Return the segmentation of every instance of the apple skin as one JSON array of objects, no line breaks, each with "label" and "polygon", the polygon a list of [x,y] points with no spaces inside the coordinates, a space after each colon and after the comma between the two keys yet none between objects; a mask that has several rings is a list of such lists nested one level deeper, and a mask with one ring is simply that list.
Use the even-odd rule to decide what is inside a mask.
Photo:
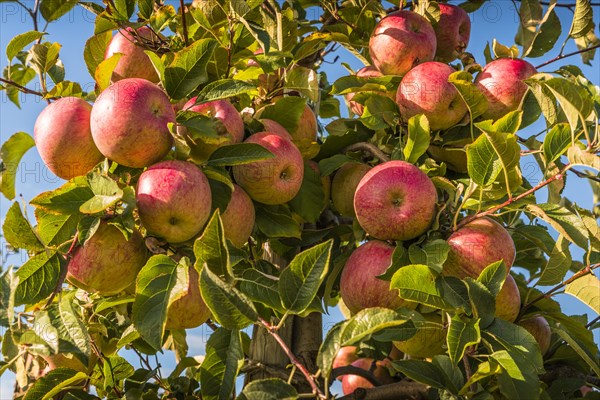
[{"label": "apple skin", "polygon": [[[133,28],[129,27],[117,32],[110,42],[106,50],[104,59],[107,59],[116,53],[122,53],[122,55],[113,71],[112,78],[112,82],[127,78],[139,78],[158,83],[160,79],[150,59],[144,52],[144,47],[136,45],[137,37],[132,36]],[[158,41],[157,36],[152,32],[150,28],[144,26],[137,29],[137,34],[145,39],[153,41]]]},{"label": "apple skin", "polygon": [[142,173],[138,181],[136,196],[137,205],[141,222],[150,234],[157,236],[171,243],[180,243],[191,239],[198,234],[210,216],[212,198],[208,180],[202,171],[194,164],[186,161],[170,160],[155,164]]},{"label": "apple skin", "polygon": [[389,14],[378,23],[370,39],[369,45],[370,55],[374,66],[385,75],[404,75],[415,66],[421,63],[433,60],[436,52],[437,42],[435,32],[430,23],[423,16],[411,11],[398,11]]},{"label": "apple skin", "polygon": [[136,78],[128,78],[116,82],[103,91],[98,98],[92,109],[91,116],[91,131],[94,142],[103,155],[116,162],[127,167],[140,168],[156,163],[166,156],[173,144],[173,139],[169,131],[167,124],[175,121],[175,114],[167,96],[159,87],[147,80]]},{"label": "apple skin", "polygon": [[[208,117],[218,118],[223,127],[217,130],[220,136],[225,136],[227,140],[219,144],[199,142],[192,150],[191,156],[195,159],[200,161],[204,161],[208,160],[211,154],[220,146],[242,142],[244,138],[244,124],[241,115],[233,105],[227,100],[217,100],[199,104],[195,104],[197,98],[195,96],[184,105],[183,110],[196,112]],[[180,135],[186,134],[188,129],[183,126],[178,126],[177,130]]]},{"label": "apple skin", "polygon": [[[356,93],[349,93],[345,95],[346,101],[351,111],[358,116],[362,116],[365,107],[361,104],[352,100],[355,97]],[[382,77],[384,75],[373,66],[365,66],[357,71],[356,76],[364,78],[378,77]],[[395,99],[395,93],[377,92],[383,95],[388,96],[393,99]]]},{"label": "apple skin", "polygon": [[459,229],[450,236],[447,241],[450,246],[450,251],[443,267],[444,274],[461,278],[470,277],[477,278],[488,265],[503,259],[508,272],[512,266],[516,255],[515,245],[511,237],[504,227],[492,219],[485,217],[470,222]]},{"label": "apple skin", "polygon": [[72,97],[65,97],[55,101],[44,108],[36,120],[34,128],[34,139],[40,156],[48,168],[57,176],[66,180],[82,175],[88,172],[104,158],[93,141],[90,126],[90,118],[92,106],[80,98]]},{"label": "apple skin", "polygon": [[518,287],[514,278],[509,273],[496,299],[495,307],[496,311],[495,313],[496,317],[512,322],[515,321],[519,313],[521,305],[521,298]]},{"label": "apple skin", "polygon": [[274,154],[273,158],[242,165],[233,166],[233,173],[235,180],[248,194],[254,200],[265,204],[274,205],[286,203],[295,197],[301,188],[304,171],[304,164],[301,153],[292,142],[276,134],[268,132],[260,132],[249,137],[245,142],[258,144]]},{"label": "apple skin", "polygon": [[81,287],[88,291],[97,292],[102,295],[111,295],[116,294],[134,285],[138,273],[147,261],[148,255],[142,236],[135,230],[128,242],[120,230],[104,221],[102,221],[93,236],[82,246],[75,249],[68,265],[68,279],[74,282],[76,286]]},{"label": "apple skin", "polygon": [[[370,381],[365,378],[355,375],[348,374],[342,377],[342,391],[344,395],[351,395],[356,389],[361,388],[367,389],[375,387]],[[378,360],[373,374],[383,385],[392,383],[393,380],[385,366]],[[370,358],[359,358],[351,364],[352,366],[366,370],[370,370],[374,360]]]},{"label": "apple skin", "polygon": [[393,343],[397,349],[404,353],[416,358],[429,358],[439,354],[445,353],[447,329],[442,326],[442,318],[438,315],[434,313],[432,314],[422,314],[423,318],[428,322],[439,324],[435,326],[431,324],[419,326],[419,322],[414,323],[418,329],[417,333],[409,339],[404,341],[394,341]]},{"label": "apple skin", "polygon": [[[346,347],[341,347],[336,355],[332,364],[332,369],[333,369],[350,365],[355,361],[359,359],[357,353],[358,348],[355,346],[344,346]],[[340,376],[336,378],[341,381],[344,376]]]},{"label": "apple skin", "polygon": [[231,241],[236,247],[241,248],[248,240],[254,227],[255,219],[255,209],[252,201],[246,192],[239,186],[234,184],[234,190],[226,210],[221,214],[221,218],[223,225],[225,238]]},{"label": "apple skin", "polygon": [[410,307],[410,302],[400,298],[398,290],[390,290],[390,283],[376,277],[384,274],[391,264],[394,248],[386,243],[378,240],[371,240],[358,247],[350,256],[346,262],[340,278],[340,293],[343,301],[347,308],[354,314],[366,308],[379,307],[394,309],[404,306]]},{"label": "apple skin", "polygon": [[364,176],[372,169],[369,165],[360,163],[346,163],[337,171],[332,180],[331,189],[331,195],[334,208],[343,216],[350,217],[355,217],[354,202],[354,194],[359,183]]},{"label": "apple skin", "polygon": [[486,65],[476,78],[475,83],[488,100],[488,110],[480,117],[485,120],[490,119],[496,120],[510,112],[518,109],[522,100],[528,89],[528,85],[522,81],[537,73],[536,69],[529,62],[519,59],[502,58],[493,61]]},{"label": "apple skin", "polygon": [[431,130],[440,130],[447,129],[455,125],[464,118],[468,110],[466,105],[456,88],[447,79],[455,70],[446,64],[438,62],[425,62],[410,70],[403,78],[399,86],[396,97],[396,101],[399,107],[401,116],[405,121],[418,114],[424,114],[428,119]]},{"label": "apple skin", "polygon": [[404,161],[389,161],[378,165],[372,169],[361,179],[354,196],[354,207],[359,224],[369,235],[382,240],[399,240],[403,241],[415,238],[425,233],[434,219],[436,211],[437,191],[429,177],[417,167]]},{"label": "apple skin", "polygon": [[306,104],[299,120],[297,128],[295,131],[290,131],[289,133],[294,141],[301,143],[311,143],[316,141],[317,135],[317,119],[315,114],[309,106]]},{"label": "apple skin", "polygon": [[198,327],[210,318],[211,312],[202,299],[199,286],[199,277],[198,273],[193,266],[189,266],[189,273],[188,287],[184,295],[171,303],[167,310],[167,320],[165,325],[165,329],[173,330],[178,329],[189,329]]},{"label": "apple skin", "polygon": [[551,330],[549,325],[547,321],[544,317],[540,316],[536,316],[534,317],[525,319],[518,322],[518,325],[526,329],[537,341],[541,351],[541,354],[544,355],[548,350],[550,346],[551,342]]},{"label": "apple skin", "polygon": [[289,133],[286,128],[277,122],[273,120],[269,119],[260,119],[260,121],[264,127],[264,131],[274,133],[283,137],[291,141],[293,140],[292,136]]},{"label": "apple skin", "polygon": [[437,41],[436,60],[446,63],[454,61],[457,58],[464,52],[469,43],[471,30],[471,22],[467,13],[461,8],[454,5],[443,3],[439,3],[440,11],[440,20],[433,27],[435,31]]}]

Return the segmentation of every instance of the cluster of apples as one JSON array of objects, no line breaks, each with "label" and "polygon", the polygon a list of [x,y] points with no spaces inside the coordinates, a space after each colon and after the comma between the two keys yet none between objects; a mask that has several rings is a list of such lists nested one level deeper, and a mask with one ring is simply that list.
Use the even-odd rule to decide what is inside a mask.
[{"label": "cluster of apples", "polygon": [[[176,122],[176,106],[172,105],[167,95],[157,84],[159,80],[149,58],[135,41],[157,39],[146,26],[135,30],[130,28],[119,31],[108,45],[105,59],[116,53],[122,54],[112,76],[112,84],[99,95],[92,106],[81,98],[65,97],[52,102],[39,115],[34,128],[34,138],[42,160],[53,173],[66,180],[85,175],[106,158],[124,167],[144,170],[137,180],[136,203],[139,219],[147,234],[170,244],[189,243],[200,234],[211,213],[212,194],[209,182],[201,167],[190,161],[167,159],[175,142],[168,125]],[[316,140],[317,130],[316,116],[307,104],[295,132],[289,132],[277,122],[267,119],[259,120],[266,130],[247,137],[246,142],[259,144],[271,152],[274,158],[233,167],[234,189],[227,207],[221,213],[225,236],[234,246],[243,247],[254,229],[255,215],[253,200],[266,204],[282,204],[294,198],[300,189],[304,172],[304,160],[293,140]],[[93,235],[82,245],[74,250],[68,266],[68,279],[77,286],[102,295],[111,295],[124,291],[133,291],[137,275],[149,257],[142,233],[135,230],[128,240],[108,217],[103,219]],[[241,115],[228,100],[219,100],[201,103],[194,97],[185,103],[181,109],[213,118],[222,139],[218,143],[195,143],[192,159],[206,161],[218,147],[244,141],[245,129]],[[190,267],[188,293],[173,303],[168,310],[167,329],[196,327],[208,319],[210,314],[198,291],[198,273]],[[178,124],[176,133],[184,137],[188,129]]]}]

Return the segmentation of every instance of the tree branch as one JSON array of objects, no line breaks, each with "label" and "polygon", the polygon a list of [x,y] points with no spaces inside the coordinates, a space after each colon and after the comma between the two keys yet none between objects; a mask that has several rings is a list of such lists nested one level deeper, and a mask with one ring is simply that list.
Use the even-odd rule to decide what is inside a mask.
[{"label": "tree branch", "polygon": [[33,90],[19,84],[11,80],[5,79],[0,77],[0,82],[14,87],[18,90],[22,92],[27,94],[31,94],[39,96],[43,98],[45,97],[44,94],[38,91]]},{"label": "tree branch", "polygon": [[349,146],[344,149],[343,152],[354,151],[362,151],[368,153],[377,158],[382,162],[390,161],[390,158],[382,151],[374,145],[370,143],[364,142],[360,142]]},{"label": "tree branch", "polygon": [[538,69],[565,58],[590,51],[594,50],[600,47],[600,43],[596,45],[592,46],[585,49],[562,55],[560,55],[537,66],[536,65],[536,69]]},{"label": "tree branch", "polygon": [[189,42],[188,36],[187,25],[185,11],[185,7],[184,0],[180,0],[180,6],[182,22],[183,36],[184,42],[187,48],[188,44],[188,40]]},{"label": "tree branch", "polygon": [[368,389],[358,388],[352,394],[346,395],[337,400],[424,400],[428,399],[429,388],[423,384],[415,382],[403,381]]},{"label": "tree branch", "polygon": [[333,382],[338,377],[345,375],[356,375],[366,379],[371,383],[376,386],[382,386],[381,382],[376,378],[372,371],[366,370],[362,368],[356,367],[352,365],[348,365],[346,366],[334,368],[331,372],[330,380]]}]

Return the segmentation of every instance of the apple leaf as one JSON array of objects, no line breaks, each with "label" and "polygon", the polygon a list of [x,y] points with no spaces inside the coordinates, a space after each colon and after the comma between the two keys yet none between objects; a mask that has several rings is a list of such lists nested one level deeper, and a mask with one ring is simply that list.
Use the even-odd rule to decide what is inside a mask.
[{"label": "apple leaf", "polygon": [[530,92],[535,98],[544,116],[549,124],[552,125],[558,121],[558,106],[555,98],[551,91],[546,86],[542,84],[542,80],[547,74],[537,74],[532,77],[524,81],[529,85]]},{"label": "apple leaf", "polygon": [[572,24],[569,32],[569,36],[576,39],[584,36],[590,31],[594,29],[593,9],[589,1],[585,0],[577,0],[576,2],[574,14]]},{"label": "apple leaf", "polygon": [[201,272],[200,281],[201,294],[204,301],[211,311],[214,318],[217,322],[225,328],[233,330],[237,330],[242,329],[255,322],[258,318],[257,312],[253,304],[246,296],[233,286],[225,282],[221,279],[208,268],[204,267]]},{"label": "apple leaf", "polygon": [[242,346],[242,340],[240,331],[235,330],[233,331],[222,328],[218,328],[214,333],[212,333],[206,344],[205,356],[199,368],[200,382],[203,388],[202,393],[203,399],[212,400],[230,400],[235,387],[235,380],[240,370],[244,363],[244,352]]},{"label": "apple leaf", "polygon": [[208,77],[206,68],[217,45],[216,41],[212,39],[201,39],[176,53],[172,62],[165,68],[164,75],[164,80],[165,88],[170,97],[177,100],[185,98],[201,84],[207,81]]},{"label": "apple leaf", "polygon": [[288,97],[283,97],[273,104],[265,107],[258,116],[261,119],[270,119],[275,121],[282,125],[289,132],[295,132],[298,128],[303,111],[304,112],[306,104],[306,99],[301,97],[290,96]]},{"label": "apple leaf", "polygon": [[285,310],[282,305],[281,298],[278,291],[279,285],[279,279],[276,267],[264,260],[258,260],[255,267],[246,262],[241,262],[234,268],[235,278],[239,285],[239,289],[251,299],[283,314]]},{"label": "apple leaf", "polygon": [[441,273],[443,269],[443,265],[447,258],[450,248],[446,241],[442,239],[437,239],[428,242],[421,246],[414,244],[410,245],[408,251],[411,264],[421,264],[426,265],[437,273]]},{"label": "apple leaf", "polygon": [[194,243],[194,253],[196,257],[196,261],[194,266],[199,273],[205,265],[216,275],[225,277],[228,279],[234,275],[232,271],[225,239],[223,225],[220,216],[220,211],[216,209],[201,236]]},{"label": "apple leaf", "polygon": [[300,314],[311,304],[327,273],[329,265],[333,243],[333,239],[315,246],[296,255],[290,263],[281,273],[279,281],[279,293],[283,305],[288,313],[295,314]]},{"label": "apple leaf", "polygon": [[69,97],[83,97],[83,91],[79,83],[68,81],[61,81],[56,84],[45,97],[46,98]]},{"label": "apple leaf", "polygon": [[9,62],[26,46],[32,42],[39,39],[47,33],[43,32],[33,31],[29,31],[18,35],[11,39],[6,48],[6,54],[8,58]]},{"label": "apple leaf", "polygon": [[567,79],[558,77],[545,80],[542,82],[549,90],[557,100],[571,127],[572,132],[576,132],[580,120],[585,121],[594,109],[594,102],[589,92],[584,88]]},{"label": "apple leaf", "polygon": [[50,295],[55,288],[62,268],[64,267],[64,260],[61,256],[54,252],[43,252],[32,257],[17,270],[16,276],[19,280],[15,292],[15,305],[30,304],[34,304]]},{"label": "apple leaf", "polygon": [[437,308],[446,309],[453,309],[453,307],[445,300],[441,281],[433,270],[426,265],[418,264],[413,264],[401,268],[392,276],[390,287],[392,289],[398,289],[402,298],[407,300],[411,300]]},{"label": "apple leaf", "polygon": [[480,319],[479,325],[483,328],[487,328],[494,321],[495,309],[495,298],[496,298],[486,286],[485,284],[470,277],[468,277],[463,280],[467,285],[469,298],[473,314]]},{"label": "apple leaf", "polygon": [[525,210],[531,214],[540,218],[549,224],[559,233],[565,237],[565,238],[583,249],[587,249],[589,236],[587,229],[581,220],[574,214],[565,207],[555,204],[545,203],[547,204],[529,204],[525,206]]},{"label": "apple leaf", "polygon": [[404,157],[407,162],[414,164],[426,151],[430,143],[430,134],[429,123],[426,116],[422,114],[420,114],[410,118],[408,122],[408,130],[407,141],[403,151]]},{"label": "apple leaf", "polygon": [[58,368],[53,370],[36,380],[23,398],[23,400],[42,400],[51,399],[64,391],[72,391],[75,384],[79,382],[83,382],[88,377],[86,373],[82,372],[78,372],[69,368]]},{"label": "apple leaf", "polygon": [[572,137],[569,125],[565,123],[561,123],[554,126],[545,136],[543,146],[543,152],[547,164],[550,164],[559,159],[569,148],[572,142]]},{"label": "apple leaf", "polygon": [[28,220],[24,217],[20,206],[18,202],[14,202],[6,214],[2,229],[4,237],[9,244],[16,249],[20,248],[36,252],[42,250],[44,247],[33,230]]},{"label": "apple leaf", "polygon": [[483,284],[490,292],[495,299],[501,290],[507,276],[506,270],[506,266],[503,260],[500,260],[489,265],[482,271],[477,279],[477,281]]},{"label": "apple leaf", "polygon": [[452,84],[457,90],[467,107],[472,121],[487,111],[488,107],[488,101],[481,91],[473,82],[473,76],[469,73],[465,71],[458,71],[451,74],[448,79],[448,82]]},{"label": "apple leaf", "polygon": [[430,362],[421,360],[411,359],[392,361],[393,368],[413,380],[435,388],[442,389],[446,388],[446,383],[442,376],[442,371],[437,366]]},{"label": "apple leaf", "polygon": [[55,65],[58,60],[59,52],[62,46],[58,43],[53,43],[45,42],[47,43],[35,44],[29,50],[27,58],[33,69],[40,74],[46,73]]},{"label": "apple leaf", "polygon": [[18,167],[23,156],[35,143],[32,137],[26,133],[22,132],[19,132],[14,134],[7,140],[3,143],[0,149],[0,190],[5,197],[10,200],[14,199],[15,195],[15,180]]},{"label": "apple leaf", "polygon": [[360,121],[368,128],[373,130],[384,129],[393,126],[397,123],[398,109],[396,104],[393,100],[386,96],[375,93],[366,92],[362,92],[356,94],[353,100],[365,105]]},{"label": "apple leaf", "polygon": [[600,172],[600,156],[591,153],[586,151],[576,145],[570,147],[567,151],[567,156],[570,163],[575,166],[576,165],[592,168]]},{"label": "apple leaf", "polygon": [[467,347],[476,345],[480,342],[481,338],[479,323],[480,319],[470,320],[466,320],[458,315],[454,315],[450,321],[447,336],[448,353],[453,364],[456,365],[463,357]]},{"label": "apple leaf", "polygon": [[255,143],[238,143],[229,145],[222,146],[215,150],[208,161],[208,165],[213,166],[229,166],[246,164],[273,158],[275,157],[271,152],[260,145]]},{"label": "apple leaf", "polygon": [[117,355],[104,358],[103,372],[104,378],[104,390],[108,392],[114,388],[118,389],[121,385],[119,383],[133,375],[135,371],[134,367],[125,359]]},{"label": "apple leaf", "polygon": [[115,53],[110,57],[100,62],[97,66],[93,76],[101,92],[105,89],[110,85],[113,72],[117,65],[120,59],[124,55],[121,53]]},{"label": "apple leaf", "polygon": [[569,248],[569,242],[560,234],[550,254],[547,262],[542,271],[541,275],[536,283],[536,286],[540,285],[541,286],[556,285],[562,281],[572,264],[571,254]]},{"label": "apple leaf", "polygon": [[165,255],[153,255],[138,274],[136,281],[136,294],[132,312],[133,325],[142,338],[155,350],[160,350],[167,317],[167,310],[169,305],[184,294],[188,285],[189,260],[183,257],[179,263]]},{"label": "apple leaf", "polygon": [[520,363],[514,358],[515,354],[507,350],[499,350],[490,355],[490,359],[501,367],[501,372],[497,377],[501,393],[507,398],[518,400],[528,400],[539,399],[540,382],[536,374]]},{"label": "apple leaf", "polygon": [[598,362],[597,348],[594,343],[592,338],[592,342],[593,350],[591,349],[582,342],[580,338],[573,336],[572,332],[569,331],[560,323],[552,330],[558,334],[560,338],[564,340],[585,362],[597,375],[600,375],[600,365]]},{"label": "apple leaf", "polygon": [[47,22],[51,22],[57,20],[61,17],[67,13],[74,7],[78,4],[78,0],[41,0],[40,7],[40,11],[43,17]]},{"label": "apple leaf", "polygon": [[224,99],[244,94],[256,92],[257,89],[255,85],[249,83],[244,81],[232,79],[223,79],[208,83],[198,94],[195,104]]},{"label": "apple leaf", "polygon": [[87,178],[83,176],[78,176],[67,182],[62,186],[52,191],[43,192],[30,201],[30,204],[45,211],[56,214],[78,214],[81,206],[96,195],[90,188],[87,181]]},{"label": "apple leaf", "polygon": [[256,213],[256,225],[260,231],[270,238],[301,238],[301,229],[298,222],[293,217],[289,209],[285,205],[274,206],[264,205],[259,203],[255,203]]},{"label": "apple leaf", "polygon": [[309,223],[315,223],[326,205],[325,202],[329,199],[325,199],[325,195],[323,186],[321,182],[321,178],[319,173],[311,168],[309,164],[305,162],[303,180],[301,187],[298,193],[289,203],[290,209],[295,213],[301,216],[303,220]]},{"label": "apple leaf", "polygon": [[[58,303],[48,308],[48,316],[58,335],[59,353],[71,353],[80,361],[87,366],[92,349],[90,344],[91,340],[89,333],[82,316],[78,301],[75,297],[76,291],[67,292],[62,294]],[[46,326],[41,326],[42,331],[40,333],[43,337]]]},{"label": "apple leaf", "polygon": [[575,297],[590,307],[596,314],[600,314],[600,280],[593,274],[587,274],[566,285],[565,292]]},{"label": "apple leaf", "polygon": [[520,149],[515,135],[496,132],[483,132],[472,144],[467,146],[467,167],[469,175],[474,182],[483,187],[487,187],[493,184],[502,172],[507,177],[508,171],[517,167],[520,160]]},{"label": "apple leaf", "polygon": [[38,223],[37,228],[36,228],[41,239],[49,246],[57,246],[66,242],[72,238],[76,231],[81,218],[81,214],[54,214],[38,208],[35,211],[35,216]]},{"label": "apple leaf", "polygon": [[99,64],[104,60],[106,49],[112,38],[112,32],[109,30],[90,37],[85,44],[83,57],[90,75],[94,77]]},{"label": "apple leaf", "polygon": [[272,378],[270,379],[264,379],[251,382],[244,387],[241,393],[237,398],[239,400],[293,400],[298,398],[297,390],[294,387],[282,380],[277,378]]},{"label": "apple leaf", "polygon": [[285,89],[296,91],[302,94],[315,103],[319,101],[320,91],[319,84],[320,78],[320,74],[309,68],[298,66],[287,73],[285,84]]},{"label": "apple leaf", "polygon": [[94,196],[80,206],[79,211],[84,214],[94,214],[102,212],[122,199],[124,192],[118,185],[116,181],[106,176],[101,175],[98,173],[92,172],[87,175],[88,184],[94,195]]}]

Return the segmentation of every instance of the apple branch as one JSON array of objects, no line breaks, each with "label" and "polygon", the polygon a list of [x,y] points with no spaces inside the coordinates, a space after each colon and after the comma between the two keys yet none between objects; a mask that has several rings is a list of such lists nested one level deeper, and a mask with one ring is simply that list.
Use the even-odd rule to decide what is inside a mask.
[{"label": "apple branch", "polygon": [[272,325],[262,318],[259,318],[259,325],[266,329],[268,333],[272,336],[279,345],[291,362],[304,376],[306,380],[309,384],[311,388],[314,395],[320,399],[326,400],[327,398],[319,388],[314,377],[300,361],[298,360],[289,347],[277,332],[277,327]]},{"label": "apple branch", "polygon": [[330,377],[331,381],[341,376],[346,375],[356,375],[366,379],[374,385],[377,386],[382,386],[381,382],[376,378],[372,371],[350,365],[339,367],[332,369]]},{"label": "apple branch", "polygon": [[598,48],[600,48],[600,44],[598,44],[593,46],[573,52],[562,55],[559,55],[554,58],[543,63],[535,67],[538,69],[560,60],[566,58],[579,54],[594,50]]},{"label": "apple branch", "polygon": [[18,90],[26,94],[31,94],[36,95],[41,97],[45,97],[44,94],[38,91],[33,90],[19,84],[11,80],[5,79],[0,77],[0,82],[14,87]]},{"label": "apple branch", "polygon": [[360,388],[356,389],[353,393],[343,396],[337,400],[424,400],[428,399],[429,387],[423,384],[415,382],[403,381],[368,389]]},{"label": "apple branch", "polygon": [[180,0],[180,6],[182,22],[183,36],[184,42],[187,47],[188,45],[188,40],[189,42],[188,36],[187,25],[185,11],[185,7],[184,0]]},{"label": "apple branch", "polygon": [[366,142],[360,142],[351,145],[345,148],[342,152],[356,151],[360,151],[365,152],[377,158],[382,162],[390,161],[390,158],[382,151],[374,145],[370,143]]}]

